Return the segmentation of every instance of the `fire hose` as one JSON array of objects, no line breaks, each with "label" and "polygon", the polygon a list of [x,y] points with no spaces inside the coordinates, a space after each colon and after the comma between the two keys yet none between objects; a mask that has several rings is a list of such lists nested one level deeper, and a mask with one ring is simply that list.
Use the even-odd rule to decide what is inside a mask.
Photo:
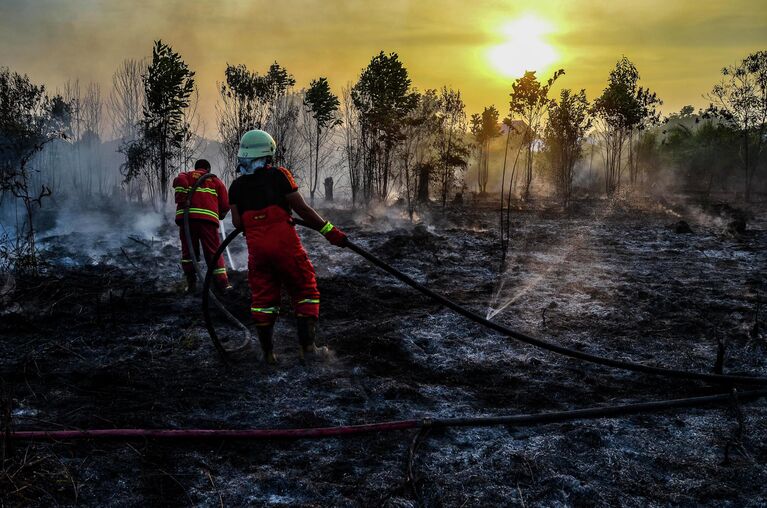
[{"label": "fire hose", "polygon": [[[438,428],[461,427],[485,427],[501,425],[520,427],[557,423],[566,421],[616,417],[681,408],[690,408],[721,404],[728,401],[735,403],[767,397],[767,389],[738,392],[734,388],[730,393],[571,410],[533,414],[445,418],[426,418],[318,428],[264,429],[111,429],[36,431],[5,431],[5,439],[34,441],[47,440],[108,439],[316,439],[415,429],[422,431]],[[657,367],[611,359],[577,351],[526,335],[488,320],[425,287],[349,240],[347,247],[415,289],[463,316],[498,332],[526,343],[566,356],[620,369],[675,378],[699,380],[720,383],[738,383],[767,384],[767,379],[762,377],[736,376],[700,373]],[[209,301],[213,300],[229,319],[235,321],[240,327],[245,328],[210,292],[213,267],[226,248],[242,231],[237,229],[228,235],[210,261],[203,286],[203,311],[207,328],[217,350],[225,361],[227,352],[219,340],[210,316]],[[191,245],[188,216],[189,198],[183,218],[188,241]],[[296,219],[296,223],[306,226],[303,221]],[[195,258],[195,268],[201,272]]]},{"label": "fire hose", "polygon": [[[688,371],[649,365],[600,356],[565,347],[543,339],[536,338],[489,320],[426,287],[382,260],[378,257],[349,240],[346,247],[419,292],[436,301],[460,315],[485,327],[527,344],[568,357],[617,369],[677,379],[696,380],[719,384],[740,384],[767,385],[767,377],[716,374]],[[223,347],[219,348],[220,342],[212,322],[208,306],[208,292],[212,279],[212,269],[224,250],[242,231],[236,228],[227,237],[216,252],[209,266],[204,280],[202,306],[206,327],[216,348],[225,360],[227,352]],[[303,220],[294,218],[294,223],[309,227]]]},{"label": "fire hose", "polygon": [[[211,173],[206,173],[196,180],[190,189],[184,204],[183,213],[183,224],[187,245],[195,271],[200,278],[206,278],[203,274],[196,256],[190,228],[189,212],[192,197],[201,184],[201,183],[214,175]],[[236,349],[245,349],[251,342],[251,334],[247,327],[243,324],[227,310],[225,306],[210,292],[209,284],[204,287],[204,299],[206,307],[209,300],[223,313],[225,317],[243,332],[244,340]],[[225,364],[227,361],[227,352],[215,334],[210,335],[214,345]],[[221,256],[222,251],[218,251],[214,259],[207,261],[209,268],[215,265]],[[229,242],[223,242],[225,249]]]},{"label": "fire hose", "polygon": [[109,429],[38,431],[12,431],[5,434],[8,439],[30,441],[92,439],[114,439],[118,440],[135,439],[247,439],[251,440],[274,439],[287,439],[291,440],[333,438],[414,429],[421,430],[456,427],[485,427],[505,425],[517,428],[579,420],[610,418],[682,408],[691,408],[721,404],[727,402],[740,402],[767,397],[767,388],[751,391],[712,395],[679,399],[673,399],[545,413],[479,417],[413,419],[366,424],[311,428],[271,429]]}]

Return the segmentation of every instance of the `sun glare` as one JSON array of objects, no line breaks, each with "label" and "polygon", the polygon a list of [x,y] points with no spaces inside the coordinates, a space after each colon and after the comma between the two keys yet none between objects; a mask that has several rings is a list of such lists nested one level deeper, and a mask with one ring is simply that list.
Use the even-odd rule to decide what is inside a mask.
[{"label": "sun glare", "polygon": [[490,48],[488,54],[489,60],[498,72],[509,77],[521,77],[525,71],[542,71],[555,62],[558,56],[556,50],[546,40],[546,35],[552,32],[551,24],[533,15],[527,15],[502,25],[501,32],[506,38],[505,42]]}]

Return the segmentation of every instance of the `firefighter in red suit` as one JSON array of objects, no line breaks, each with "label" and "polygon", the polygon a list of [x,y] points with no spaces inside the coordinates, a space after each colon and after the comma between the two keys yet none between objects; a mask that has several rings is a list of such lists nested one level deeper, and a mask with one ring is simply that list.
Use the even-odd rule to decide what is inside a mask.
[{"label": "firefighter in red suit", "polygon": [[290,295],[296,316],[301,359],[327,356],[327,348],[318,348],[315,343],[315,331],[319,313],[320,296],[313,267],[296,232],[291,216],[293,210],[312,227],[320,231],[334,246],[346,245],[346,235],[330,223],[319,216],[304,200],[289,170],[272,164],[276,145],[269,133],[259,130],[245,132],[241,140],[238,155],[240,176],[229,187],[233,226],[244,230],[248,249],[248,277],[252,295],[251,314],[257,327],[259,339],[267,364],[276,363],[273,347],[273,329],[279,311],[281,287],[285,287]]},{"label": "firefighter in red suit", "polygon": [[[224,183],[215,175],[205,179],[198,187],[192,196],[189,211],[190,231],[194,248],[194,256],[199,262],[200,256],[200,245],[207,264],[211,260],[220,244],[219,223],[229,212],[229,203],[227,189]],[[211,166],[207,160],[201,159],[196,162],[193,171],[181,173],[173,180],[176,206],[176,222],[179,226],[182,255],[181,263],[190,293],[196,290],[197,275],[195,271],[185,232],[183,217],[185,204],[193,185],[201,176],[210,172]],[[223,291],[233,288],[229,285],[223,255],[218,260],[214,272],[216,285]]]}]

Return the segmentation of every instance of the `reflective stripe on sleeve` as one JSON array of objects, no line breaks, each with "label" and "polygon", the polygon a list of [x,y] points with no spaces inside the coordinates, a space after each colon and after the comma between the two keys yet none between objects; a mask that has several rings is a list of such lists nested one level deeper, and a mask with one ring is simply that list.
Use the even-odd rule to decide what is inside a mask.
[{"label": "reflective stripe on sleeve", "polygon": [[313,304],[319,304],[321,300],[317,299],[304,299],[300,301],[299,300],[298,304],[302,304],[306,303]]},{"label": "reflective stripe on sleeve", "polygon": [[[217,192],[216,189],[212,188],[197,188],[196,191],[199,192],[209,193],[213,195],[217,196]],[[174,191],[177,192],[186,193],[190,192],[191,188],[189,187],[174,187]]]},{"label": "reflective stripe on sleeve", "polygon": [[192,263],[193,261],[194,260],[188,259],[181,259],[181,263]]},{"label": "reflective stripe on sleeve", "polygon": [[320,233],[324,235],[334,228],[333,224],[329,221],[320,229]]},{"label": "reflective stripe on sleeve", "polygon": [[215,275],[226,274],[227,271],[226,268],[216,268],[218,269],[214,269],[212,273]]}]

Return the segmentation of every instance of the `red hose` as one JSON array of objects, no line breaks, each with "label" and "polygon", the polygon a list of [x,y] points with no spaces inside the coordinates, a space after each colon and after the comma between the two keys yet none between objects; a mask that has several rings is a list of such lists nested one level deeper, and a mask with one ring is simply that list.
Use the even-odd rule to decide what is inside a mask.
[{"label": "red hose", "polygon": [[411,429],[421,426],[422,420],[405,420],[380,423],[318,428],[272,429],[244,429],[240,430],[224,429],[106,429],[80,430],[40,431],[12,431],[9,435],[10,439],[33,441],[46,440],[99,439],[134,439],[138,438],[189,439],[219,438],[232,439],[306,439],[345,436],[369,433]]}]

